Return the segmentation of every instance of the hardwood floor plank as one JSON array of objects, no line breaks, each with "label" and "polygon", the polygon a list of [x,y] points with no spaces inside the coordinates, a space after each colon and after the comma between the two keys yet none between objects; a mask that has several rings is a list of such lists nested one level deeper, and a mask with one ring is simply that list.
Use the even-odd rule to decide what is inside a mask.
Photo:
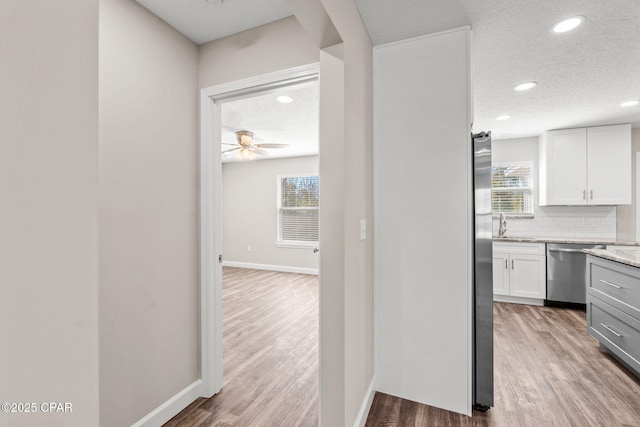
[{"label": "hardwood floor plank", "polygon": [[640,381],[600,348],[596,340],[589,336],[586,330],[585,312],[577,310],[498,303],[494,303],[495,407],[484,413],[474,411],[472,418],[424,405],[413,403],[392,396],[376,393],[366,424],[370,427],[379,426],[556,426],[562,427],[569,426],[583,427],[592,426],[640,426]]},{"label": "hardwood floor plank", "polygon": [[319,397],[318,392],[318,339],[319,308],[318,299],[318,276],[223,267],[223,314],[224,366],[225,384],[222,391],[210,399],[199,399],[168,422],[165,426],[239,427],[244,426],[315,426],[318,422]]}]

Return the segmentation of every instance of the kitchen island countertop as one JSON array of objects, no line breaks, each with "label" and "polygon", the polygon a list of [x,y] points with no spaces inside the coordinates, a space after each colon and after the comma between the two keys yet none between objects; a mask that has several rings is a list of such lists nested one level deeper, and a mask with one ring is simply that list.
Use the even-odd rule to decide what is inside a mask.
[{"label": "kitchen island countertop", "polygon": [[621,263],[627,265],[640,268],[640,250],[609,249],[604,250],[602,249],[584,249],[583,252],[587,254],[599,257],[605,259]]}]

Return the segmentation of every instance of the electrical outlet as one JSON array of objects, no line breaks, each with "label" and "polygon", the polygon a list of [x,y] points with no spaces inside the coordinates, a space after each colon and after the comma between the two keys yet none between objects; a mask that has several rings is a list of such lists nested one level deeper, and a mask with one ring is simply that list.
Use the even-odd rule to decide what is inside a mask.
[{"label": "electrical outlet", "polygon": [[252,251],[252,246],[250,245],[247,246],[247,251],[250,251],[248,252]]},{"label": "electrical outlet", "polygon": [[360,222],[360,240],[365,240],[367,235],[366,219],[361,219]]}]

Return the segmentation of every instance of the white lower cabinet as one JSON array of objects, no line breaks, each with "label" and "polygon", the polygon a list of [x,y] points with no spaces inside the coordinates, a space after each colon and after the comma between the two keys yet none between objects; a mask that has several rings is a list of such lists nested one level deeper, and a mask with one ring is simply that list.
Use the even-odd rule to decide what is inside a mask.
[{"label": "white lower cabinet", "polygon": [[533,303],[542,304],[546,296],[546,266],[545,245],[536,243],[523,243],[493,242],[493,287],[494,299],[512,302]]}]

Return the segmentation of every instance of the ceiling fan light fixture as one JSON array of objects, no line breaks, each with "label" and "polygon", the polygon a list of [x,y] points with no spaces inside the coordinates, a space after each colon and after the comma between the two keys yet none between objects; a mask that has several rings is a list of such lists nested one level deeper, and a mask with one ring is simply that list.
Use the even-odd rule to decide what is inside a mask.
[{"label": "ceiling fan light fixture", "polygon": [[553,32],[558,33],[564,33],[572,30],[579,26],[585,20],[585,16],[576,16],[571,18],[564,20],[556,24],[553,28]]},{"label": "ceiling fan light fixture", "polygon": [[248,146],[252,145],[254,137],[254,133],[249,131],[243,130],[241,131],[237,131],[236,133],[238,144],[239,144],[244,147],[244,146]]},{"label": "ceiling fan light fixture", "polygon": [[509,115],[503,115],[496,117],[496,121],[497,120],[501,121],[510,119],[512,117]]},{"label": "ceiling fan light fixture", "polygon": [[243,148],[237,152],[236,157],[241,160],[245,161],[249,161],[254,159],[255,158],[255,154],[251,149],[247,148]]}]

